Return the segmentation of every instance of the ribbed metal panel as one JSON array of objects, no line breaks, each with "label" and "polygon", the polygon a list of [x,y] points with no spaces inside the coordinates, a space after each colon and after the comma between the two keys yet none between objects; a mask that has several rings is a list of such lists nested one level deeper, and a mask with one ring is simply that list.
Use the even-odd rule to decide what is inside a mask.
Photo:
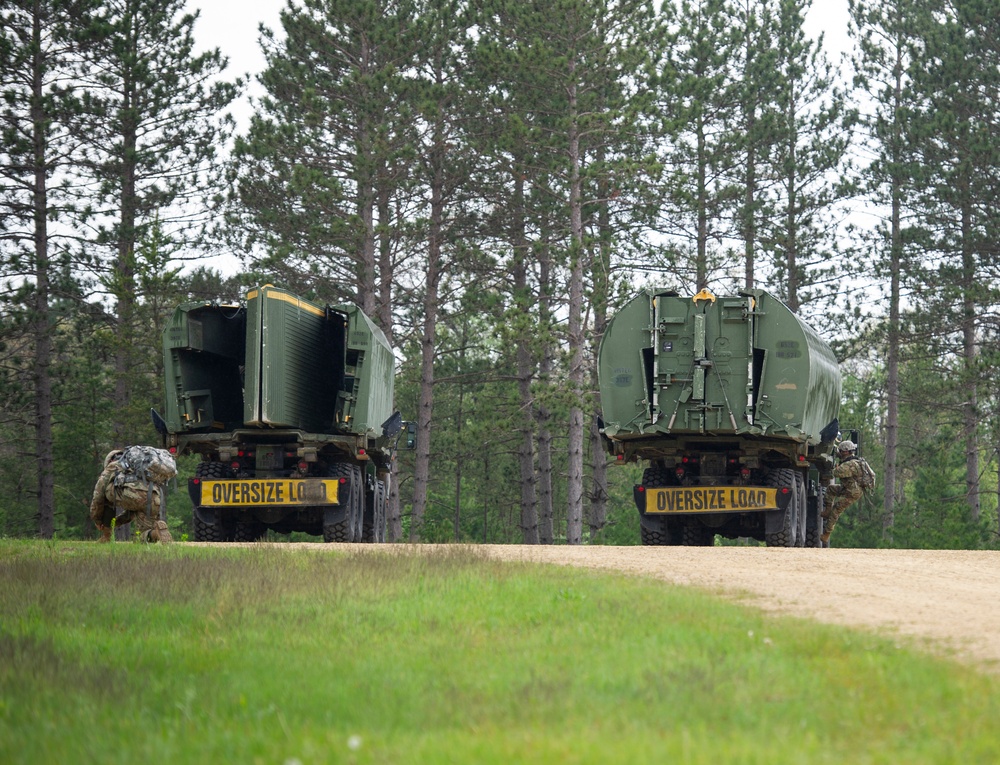
[{"label": "ribbed metal panel", "polygon": [[[324,432],[330,428],[336,391],[330,390],[332,360],[326,352],[325,311],[319,306],[278,288],[266,286],[248,293],[247,384],[245,406],[248,413],[247,425],[300,428],[311,432]],[[256,334],[256,341],[251,341],[251,333]],[[251,386],[253,376],[256,384]]]},{"label": "ribbed metal panel", "polygon": [[384,333],[358,307],[345,305],[336,307],[348,315],[348,358],[356,357],[355,380],[356,399],[351,410],[350,428],[352,432],[380,434],[382,425],[393,413],[395,358]]},{"label": "ribbed metal panel", "polygon": [[776,435],[798,441],[819,442],[822,429],[836,417],[839,407],[841,379],[836,358],[823,340],[776,298],[760,290],[727,297],[682,297],[667,290],[650,290],[634,298],[615,316],[605,332],[599,356],[602,405],[606,434],[737,434]]}]

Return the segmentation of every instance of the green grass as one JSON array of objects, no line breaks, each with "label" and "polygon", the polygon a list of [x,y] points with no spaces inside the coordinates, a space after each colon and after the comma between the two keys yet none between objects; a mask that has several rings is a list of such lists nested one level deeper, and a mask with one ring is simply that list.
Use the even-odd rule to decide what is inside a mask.
[{"label": "green grass", "polygon": [[488,561],[464,546],[422,556],[373,550],[351,556],[313,546],[291,551],[266,546],[234,549],[0,541],[0,762],[7,763],[509,763],[994,763],[1000,761],[1000,677],[930,657],[870,635],[771,615],[667,584],[579,570]]}]

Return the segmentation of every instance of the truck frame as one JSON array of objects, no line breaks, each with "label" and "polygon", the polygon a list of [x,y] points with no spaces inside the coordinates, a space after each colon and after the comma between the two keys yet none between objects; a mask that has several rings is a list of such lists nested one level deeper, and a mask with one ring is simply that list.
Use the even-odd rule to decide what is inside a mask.
[{"label": "truck frame", "polygon": [[165,414],[152,413],[165,447],[175,454],[200,454],[202,459],[187,487],[193,505],[194,541],[255,541],[271,530],[280,533],[299,531],[322,536],[325,542],[385,542],[390,476],[397,443],[407,426],[393,409],[394,355],[383,333],[354,305],[322,306],[269,285],[249,290],[244,303],[191,302],[178,307],[164,333]]},{"label": "truck frame", "polygon": [[672,289],[653,288],[636,295],[609,323],[598,355],[603,415],[600,427],[607,451],[619,463],[647,462],[641,483],[634,488],[634,498],[640,517],[643,545],[711,545],[717,534],[730,538],[749,537],[773,546],[821,546],[823,485],[832,472],[841,388],[840,368],[830,347],[808,326],[775,297],[760,289],[718,298],[707,290],[687,298]]}]

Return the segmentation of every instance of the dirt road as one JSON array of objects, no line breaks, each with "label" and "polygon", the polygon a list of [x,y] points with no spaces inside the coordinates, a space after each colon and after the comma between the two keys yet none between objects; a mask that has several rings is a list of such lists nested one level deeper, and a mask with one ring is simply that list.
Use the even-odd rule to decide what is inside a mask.
[{"label": "dirt road", "polygon": [[745,547],[631,547],[487,546],[482,548],[492,557],[616,570],[698,588],[768,610],[827,622],[874,629],[883,634],[914,637],[917,644],[1000,672],[1000,552],[812,549]]}]

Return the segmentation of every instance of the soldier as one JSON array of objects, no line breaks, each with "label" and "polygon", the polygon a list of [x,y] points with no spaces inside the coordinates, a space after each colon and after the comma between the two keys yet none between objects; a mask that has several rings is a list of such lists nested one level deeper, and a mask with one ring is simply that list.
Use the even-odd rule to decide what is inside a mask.
[{"label": "soldier", "polygon": [[820,539],[826,545],[841,514],[861,497],[866,487],[873,485],[874,474],[866,461],[856,455],[857,447],[855,443],[849,440],[843,440],[838,446],[839,465],[833,471],[834,477],[840,480],[840,484],[832,484],[826,487],[824,505],[824,509],[821,514],[824,519],[824,529]]},{"label": "soldier", "polygon": [[173,541],[165,521],[159,519],[163,488],[153,483],[122,480],[124,469],[121,462],[123,450],[112,450],[105,458],[103,471],[96,482],[89,514],[101,533],[100,542],[111,542],[112,520],[118,525],[135,522],[140,532],[139,541],[168,543]]}]

